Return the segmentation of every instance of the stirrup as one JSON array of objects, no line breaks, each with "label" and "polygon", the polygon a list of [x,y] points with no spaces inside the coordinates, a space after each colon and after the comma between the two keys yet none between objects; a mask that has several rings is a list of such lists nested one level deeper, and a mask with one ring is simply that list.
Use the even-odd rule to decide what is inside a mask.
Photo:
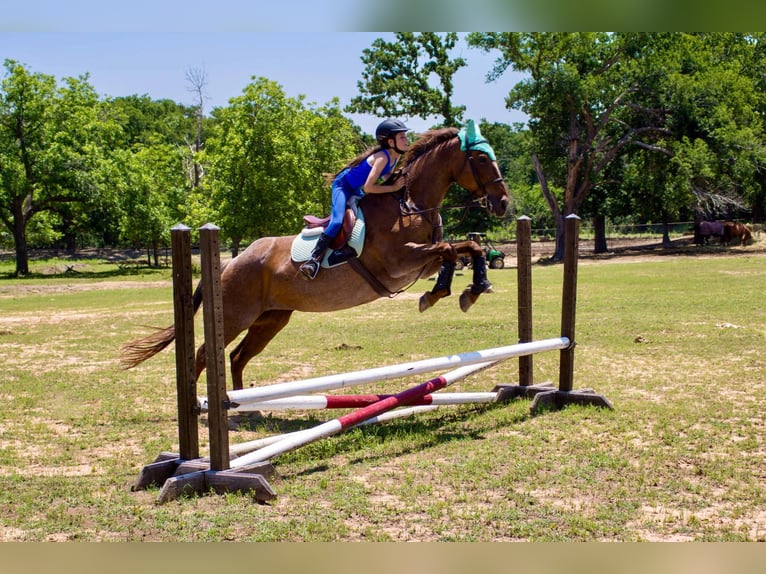
[{"label": "stirrup", "polygon": [[306,279],[313,280],[317,275],[321,264],[317,261],[312,259],[305,262],[300,266],[300,270]]}]

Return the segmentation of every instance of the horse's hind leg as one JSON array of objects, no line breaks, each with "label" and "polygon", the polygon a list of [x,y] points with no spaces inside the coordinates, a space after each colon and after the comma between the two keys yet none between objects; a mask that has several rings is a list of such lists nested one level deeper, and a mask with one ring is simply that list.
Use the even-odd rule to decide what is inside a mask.
[{"label": "horse's hind leg", "polygon": [[243,371],[246,365],[252,358],[260,353],[268,344],[288,323],[293,312],[292,310],[274,310],[263,313],[249,328],[245,336],[230,354],[232,383],[234,390],[243,389]]}]

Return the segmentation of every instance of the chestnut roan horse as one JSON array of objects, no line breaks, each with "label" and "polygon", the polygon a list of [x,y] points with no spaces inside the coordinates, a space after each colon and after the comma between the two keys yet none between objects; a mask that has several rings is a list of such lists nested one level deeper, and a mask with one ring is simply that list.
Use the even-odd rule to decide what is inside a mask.
[{"label": "chestnut roan horse", "polygon": [[[467,190],[493,214],[503,216],[509,205],[508,193],[491,148],[471,120],[466,129],[444,128],[423,133],[405,155],[399,177],[406,177],[406,186],[399,192],[366,195],[358,203],[365,216],[366,234],[363,251],[358,260],[366,271],[363,275],[348,264],[322,270],[313,281],[305,281],[299,270],[299,264],[291,260],[291,246],[294,236],[260,238],[222,267],[221,284],[225,344],[229,345],[243,331],[248,331],[230,354],[233,389],[242,389],[244,366],[255,356],[287,325],[293,312],[326,312],[354,307],[381,298],[381,286],[392,296],[406,289],[419,279],[441,272],[432,291],[421,296],[419,308],[422,312],[450,292],[452,273],[458,257],[467,254],[473,258],[473,282],[461,296],[460,305],[464,312],[491,286],[486,277],[486,265],[481,247],[473,241],[463,241],[452,244],[443,241],[439,209],[451,184],[456,182]],[[122,365],[125,369],[135,366],[167,347],[176,337],[172,326],[123,345]],[[206,368],[204,343],[196,353],[196,377]],[[194,312],[199,308],[202,298],[199,284],[194,296]]]}]

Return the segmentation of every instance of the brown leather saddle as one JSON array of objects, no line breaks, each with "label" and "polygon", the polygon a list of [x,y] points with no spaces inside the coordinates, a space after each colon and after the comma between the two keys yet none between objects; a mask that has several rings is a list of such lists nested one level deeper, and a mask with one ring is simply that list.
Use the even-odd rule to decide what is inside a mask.
[{"label": "brown leather saddle", "polygon": [[[350,237],[357,219],[355,211],[351,208],[347,207],[344,214],[342,228],[331,244],[331,248],[337,250],[344,246]],[[329,224],[330,216],[320,218],[313,215],[304,215],[303,220],[306,228],[310,229],[323,228]]]}]

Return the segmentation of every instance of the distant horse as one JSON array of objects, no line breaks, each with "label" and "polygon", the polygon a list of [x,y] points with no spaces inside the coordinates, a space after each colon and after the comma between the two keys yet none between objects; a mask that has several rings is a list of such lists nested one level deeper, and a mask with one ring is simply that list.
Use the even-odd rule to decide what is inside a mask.
[{"label": "distant horse", "polygon": [[710,237],[717,237],[722,243],[724,238],[724,226],[723,222],[717,221],[701,221],[699,225],[699,233],[702,244],[708,244]]},{"label": "distant horse", "polygon": [[722,242],[727,245],[735,238],[739,239],[740,244],[743,245],[752,241],[752,235],[747,226],[739,222],[728,221],[724,223],[723,237]]},{"label": "distant horse", "polygon": [[[401,192],[366,195],[358,202],[366,223],[366,238],[358,262],[365,271],[361,272],[348,264],[322,270],[313,281],[306,281],[299,270],[299,264],[291,259],[291,245],[295,236],[260,238],[224,266],[221,275],[224,341],[227,346],[243,331],[248,331],[229,355],[233,388],[242,389],[244,366],[255,356],[287,325],[293,312],[326,312],[355,307],[405,290],[415,282],[441,271],[433,290],[421,296],[420,311],[424,310],[449,293],[454,265],[460,255],[470,253],[474,263],[473,283],[460,296],[460,307],[465,312],[490,285],[486,276],[486,266],[481,247],[473,241],[443,242],[439,209],[450,186],[456,182],[468,191],[494,215],[504,216],[509,204],[508,191],[488,143],[471,120],[465,129],[445,128],[426,132],[413,144],[403,159],[402,177],[406,177],[406,185]],[[123,368],[135,366],[167,347],[175,338],[175,327],[171,326],[123,345]],[[204,343],[196,353],[196,378],[206,368]],[[194,293],[194,312],[201,304],[201,284]]]}]

